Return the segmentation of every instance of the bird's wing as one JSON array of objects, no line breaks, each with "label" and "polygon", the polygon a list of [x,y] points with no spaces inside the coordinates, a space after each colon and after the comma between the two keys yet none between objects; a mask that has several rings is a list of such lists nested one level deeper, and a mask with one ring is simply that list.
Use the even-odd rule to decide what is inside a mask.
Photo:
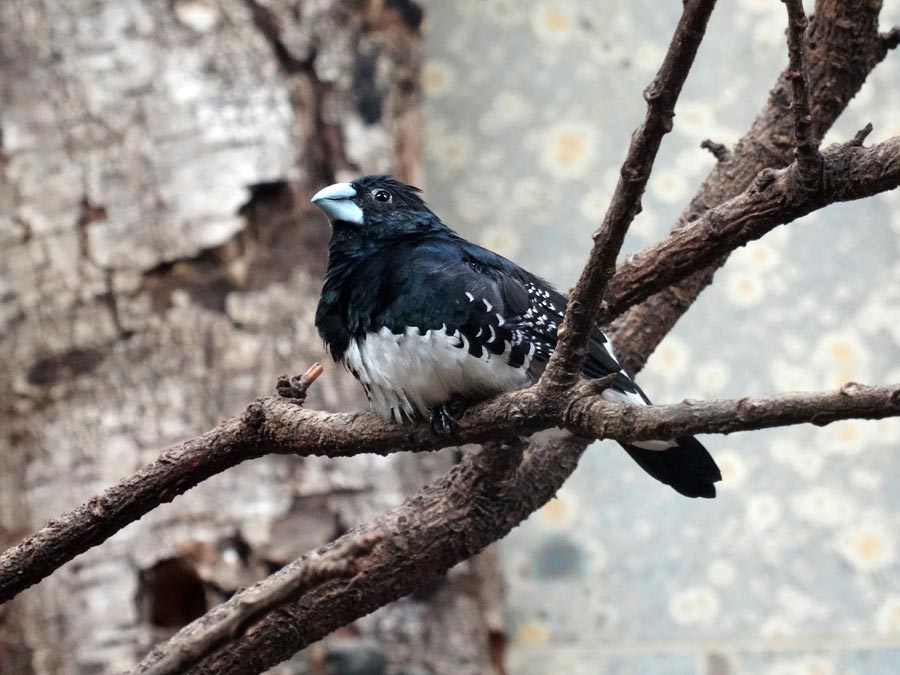
[{"label": "bird's wing", "polygon": [[[567,299],[548,283],[500,255],[456,237],[428,242],[418,242],[414,247],[395,251],[395,263],[371,278],[384,280],[379,288],[377,283],[356,283],[354,292],[372,296],[365,304],[376,309],[365,321],[370,331],[386,326],[397,334],[413,326],[421,330],[445,329],[448,335],[458,335],[473,356],[482,357],[485,353],[504,354],[511,366],[527,368],[533,381],[540,376],[557,342],[557,331],[567,307]],[[647,400],[641,391],[622,370],[606,337],[599,331],[594,331],[590,339],[584,374],[591,379],[618,372],[621,376],[612,383],[612,389],[636,403]]]},{"label": "bird's wing", "polygon": [[[528,359],[533,379],[539,377],[557,343],[557,330],[562,321],[567,305],[567,299],[546,281],[528,272],[509,260],[480,247],[470,245],[465,251],[468,264],[480,272],[483,277],[498,278],[498,290],[508,309],[507,324],[514,359]],[[622,394],[622,398],[630,398],[632,403],[649,403],[645,395],[627,375],[615,356],[609,341],[601,331],[594,329],[589,340],[588,353],[583,369],[584,375],[589,378],[597,378],[613,373],[619,373],[610,388]]]}]

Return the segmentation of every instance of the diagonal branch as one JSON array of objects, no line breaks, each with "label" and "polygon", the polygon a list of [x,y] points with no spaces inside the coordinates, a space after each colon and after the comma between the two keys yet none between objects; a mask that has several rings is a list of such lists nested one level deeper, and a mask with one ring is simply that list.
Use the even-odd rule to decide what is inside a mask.
[{"label": "diagonal branch", "polygon": [[570,383],[577,377],[586,354],[587,342],[608,282],[615,270],[615,263],[630,224],[641,208],[641,200],[663,136],[671,130],[675,106],[705,32],[707,23],[715,4],[715,0],[685,0],[683,12],[658,73],[643,94],[648,107],[644,121],[633,135],[612,200],[601,226],[593,236],[594,244],[588,261],[569,299],[566,314],[558,333],[559,341],[545,372],[544,378],[549,384]]},{"label": "diagonal branch", "polygon": [[[197,666],[191,673],[234,675],[262,672],[339,627],[409,593],[431,577],[444,572],[504,535],[553,496],[575,467],[585,445],[576,439],[557,437],[527,451],[522,462],[509,462],[509,448],[488,448],[479,454],[468,454],[450,473],[422,490],[399,507],[356,529],[334,544],[378,530],[384,542],[368,557],[366,567],[350,581],[336,580],[308,592],[263,618],[242,636]],[[687,402],[670,406],[624,407],[590,394],[570,409],[568,422],[617,436],[621,433],[634,440],[674,436],[712,430],[724,433],[807,422],[820,425],[849,417],[877,418],[900,415],[900,384],[887,387],[868,387],[852,384],[830,394],[796,393],[774,397],[702,402]],[[304,564],[302,559],[287,566],[259,585],[275,584]],[[161,645],[143,661],[137,672],[142,673],[167,652],[167,645]],[[240,593],[226,603],[224,607],[242,602]]]},{"label": "diagonal branch", "polygon": [[360,559],[370,553],[382,539],[376,530],[365,534],[347,537],[327,551],[314,553],[303,560],[301,565],[292,567],[290,574],[281,575],[276,579],[268,579],[241,592],[238,601],[218,606],[189,627],[183,629],[166,643],[166,655],[144,671],[147,675],[176,675],[183,672],[235,636],[240,634],[266,614],[302,593],[333,579],[345,579],[355,576],[360,571]]},{"label": "diagonal branch", "polygon": [[689,227],[673,231],[664,239],[627,258],[619,267],[608,287],[605,312],[600,318],[605,321],[621,315],[629,308],[687,277],[702,267],[713,264],[737,248],[761,237],[773,229],[834,203],[864,198],[900,187],[900,136],[867,148],[861,146],[871,124],[849,142],[826,149],[813,183],[806,188],[799,187],[801,169],[798,164],[779,171],[764,170],[743,193],[706,212]]}]

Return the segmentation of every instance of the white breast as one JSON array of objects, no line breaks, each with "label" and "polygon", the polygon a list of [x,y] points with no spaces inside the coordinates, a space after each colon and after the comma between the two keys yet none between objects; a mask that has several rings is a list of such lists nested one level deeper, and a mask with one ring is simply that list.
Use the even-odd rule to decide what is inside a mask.
[{"label": "white breast", "polygon": [[385,327],[376,333],[367,333],[364,340],[352,340],[342,360],[364,386],[374,411],[382,417],[400,422],[421,416],[427,418],[432,407],[447,402],[454,396],[463,396],[473,401],[487,398],[501,392],[519,389],[533,384],[526,368],[514,368],[508,365],[508,343],[503,354],[495,355],[483,349],[483,357],[469,355],[466,338],[459,333],[448,335],[444,329],[429,330],[423,336],[413,327],[403,334],[395,334]]}]

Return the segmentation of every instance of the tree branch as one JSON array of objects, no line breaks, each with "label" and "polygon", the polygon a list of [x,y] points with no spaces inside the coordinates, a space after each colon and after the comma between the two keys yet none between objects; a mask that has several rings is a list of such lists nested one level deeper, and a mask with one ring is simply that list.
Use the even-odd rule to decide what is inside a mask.
[{"label": "tree branch", "polygon": [[[242,415],[227,419],[207,433],[164,451],[157,460],[93,498],[83,505],[49,522],[44,528],[0,556],[0,604],[36,583],[76,556],[103,542],[123,527],[209,478],[242,462],[269,454],[292,454],[303,456],[343,457],[366,453],[383,455],[398,451],[431,451],[446,446],[448,441],[430,433],[426,425],[414,427],[385,424],[369,413],[333,414],[306,410],[280,397],[259,400],[249,405]],[[472,415],[473,425],[467,425],[467,436],[480,442],[515,435],[521,415],[514,401],[505,401],[511,409],[505,414],[507,421],[492,430],[490,418],[496,419],[496,411],[491,403],[486,410],[487,415]]]},{"label": "tree branch", "polygon": [[608,282],[614,273],[616,260],[631,222],[641,209],[641,200],[663,136],[671,130],[675,106],[705,32],[708,20],[715,5],[715,0],[685,0],[682,15],[671,40],[663,62],[654,80],[643,93],[648,106],[644,121],[633,135],[612,200],[600,228],[593,234],[594,244],[587,263],[569,299],[566,314],[558,333],[559,341],[542,378],[549,384],[571,383],[577,378],[586,354],[587,343]]},{"label": "tree branch", "polygon": [[808,77],[804,51],[805,45],[805,32],[809,24],[801,0],[782,0],[787,7],[788,19],[787,40],[789,60],[789,74],[792,90],[791,110],[793,119],[794,158],[798,168],[796,176],[801,185],[814,190],[822,160],[819,150],[819,144],[813,129],[813,118],[811,112]]},{"label": "tree branch", "polygon": [[705,433],[723,434],[808,423],[821,426],[844,419],[878,419],[900,415],[900,384],[884,386],[869,386],[849,382],[835,392],[822,393],[794,392],[771,397],[700,401],[687,401],[677,404],[641,407],[628,405],[624,411],[598,397],[587,397],[572,406],[564,423],[567,428],[592,437],[634,441],[668,438]]},{"label": "tree branch", "polygon": [[[584,447],[577,439],[557,437],[527,451],[521,462],[510,448],[486,448],[481,454],[469,454],[446,475],[398,507],[371,522],[358,527],[335,544],[376,531],[382,534],[383,542],[368,558],[364,569],[350,581],[336,580],[309,591],[263,618],[247,632],[193,669],[192,673],[238,675],[264,671],[341,626],[407,594],[436,574],[441,574],[504,535],[552,497],[574,469]],[[603,401],[586,382],[578,387],[586,395],[569,408],[567,420],[571,427],[611,436],[642,440],[708,431],[723,433],[801,423],[825,424],[850,417],[879,418],[900,414],[900,385],[873,387],[850,384],[835,392],[821,394],[795,393],[775,397],[703,402],[686,402],[670,406],[631,407]],[[305,564],[300,558],[258,585],[278,584]],[[160,645],[141,663],[141,674],[168,651],[167,645]],[[224,604],[225,608],[242,603],[242,592]]]},{"label": "tree branch", "polygon": [[871,124],[847,143],[833,146],[825,150],[813,183],[804,188],[799,188],[801,168],[797,164],[782,170],[764,170],[743,193],[706,212],[689,227],[673,231],[664,239],[634,254],[621,263],[608,288],[605,312],[600,318],[608,320],[620,315],[631,307],[694,273],[698,269],[716,263],[733,250],[763,236],[773,229],[833,203],[864,198],[900,187],[900,136],[867,148],[861,148],[862,141],[871,129]]},{"label": "tree branch", "polygon": [[382,537],[376,530],[365,534],[347,537],[327,551],[313,553],[303,559],[286,574],[276,579],[269,578],[241,592],[236,602],[220,605],[199,620],[182,629],[166,643],[166,654],[151,666],[142,671],[148,675],[177,675],[192,666],[233,637],[240,634],[267,613],[302,593],[333,579],[344,579],[355,576],[361,568],[361,558],[369,554]]},{"label": "tree branch", "polygon": [[[887,53],[877,27],[882,2],[867,0],[818,0],[807,33],[806,61],[808,66],[811,110],[815,137],[820,139],[859,90],[868,75]],[[765,168],[785,168],[793,159],[793,119],[789,104],[789,67],[775,83],[766,105],[756,118],[748,132],[734,147],[729,161],[718,162],[675,225],[673,231],[688,227],[708,210],[744,191]],[[638,372],[659,343],[711,281],[716,271],[728,258],[723,255],[712,264],[633,308],[607,328],[607,333],[616,346],[617,356],[631,373]]]}]

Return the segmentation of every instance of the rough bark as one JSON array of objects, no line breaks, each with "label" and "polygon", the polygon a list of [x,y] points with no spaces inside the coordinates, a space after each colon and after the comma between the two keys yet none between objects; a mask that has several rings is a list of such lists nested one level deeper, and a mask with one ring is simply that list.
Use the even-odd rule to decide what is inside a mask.
[{"label": "rough bark", "polygon": [[[287,0],[155,1],[41,3],[13,0],[0,4],[0,241],[0,545],[10,543],[155,457],[159,449],[209,428],[270,386],[278,374],[322,357],[312,318],[325,258],[328,225],[308,205],[309,196],[323,184],[351,173],[387,170],[413,182],[418,179],[418,78],[421,15],[414,3],[362,3],[345,0],[299,3]],[[222,476],[122,533],[103,550],[64,567],[53,579],[0,609],[0,671],[7,673],[116,673],[132,665],[152,644],[237,589],[391,505],[454,460],[446,454],[412,465],[405,459],[306,464],[295,458],[268,457]],[[326,645],[284,667],[283,672],[307,672],[307,662],[371,651],[371,639],[404,665],[424,667],[440,658],[458,672],[485,670],[487,632],[451,647],[446,613],[461,612],[475,625],[483,624],[478,585],[468,578],[465,589],[451,581],[445,606],[419,599],[351,630],[335,648]],[[315,388],[310,405],[326,409],[363,407],[355,384],[332,367]],[[436,633],[428,644],[410,640],[401,627],[412,612]],[[177,587],[190,602],[169,604],[167,591]]]}]

